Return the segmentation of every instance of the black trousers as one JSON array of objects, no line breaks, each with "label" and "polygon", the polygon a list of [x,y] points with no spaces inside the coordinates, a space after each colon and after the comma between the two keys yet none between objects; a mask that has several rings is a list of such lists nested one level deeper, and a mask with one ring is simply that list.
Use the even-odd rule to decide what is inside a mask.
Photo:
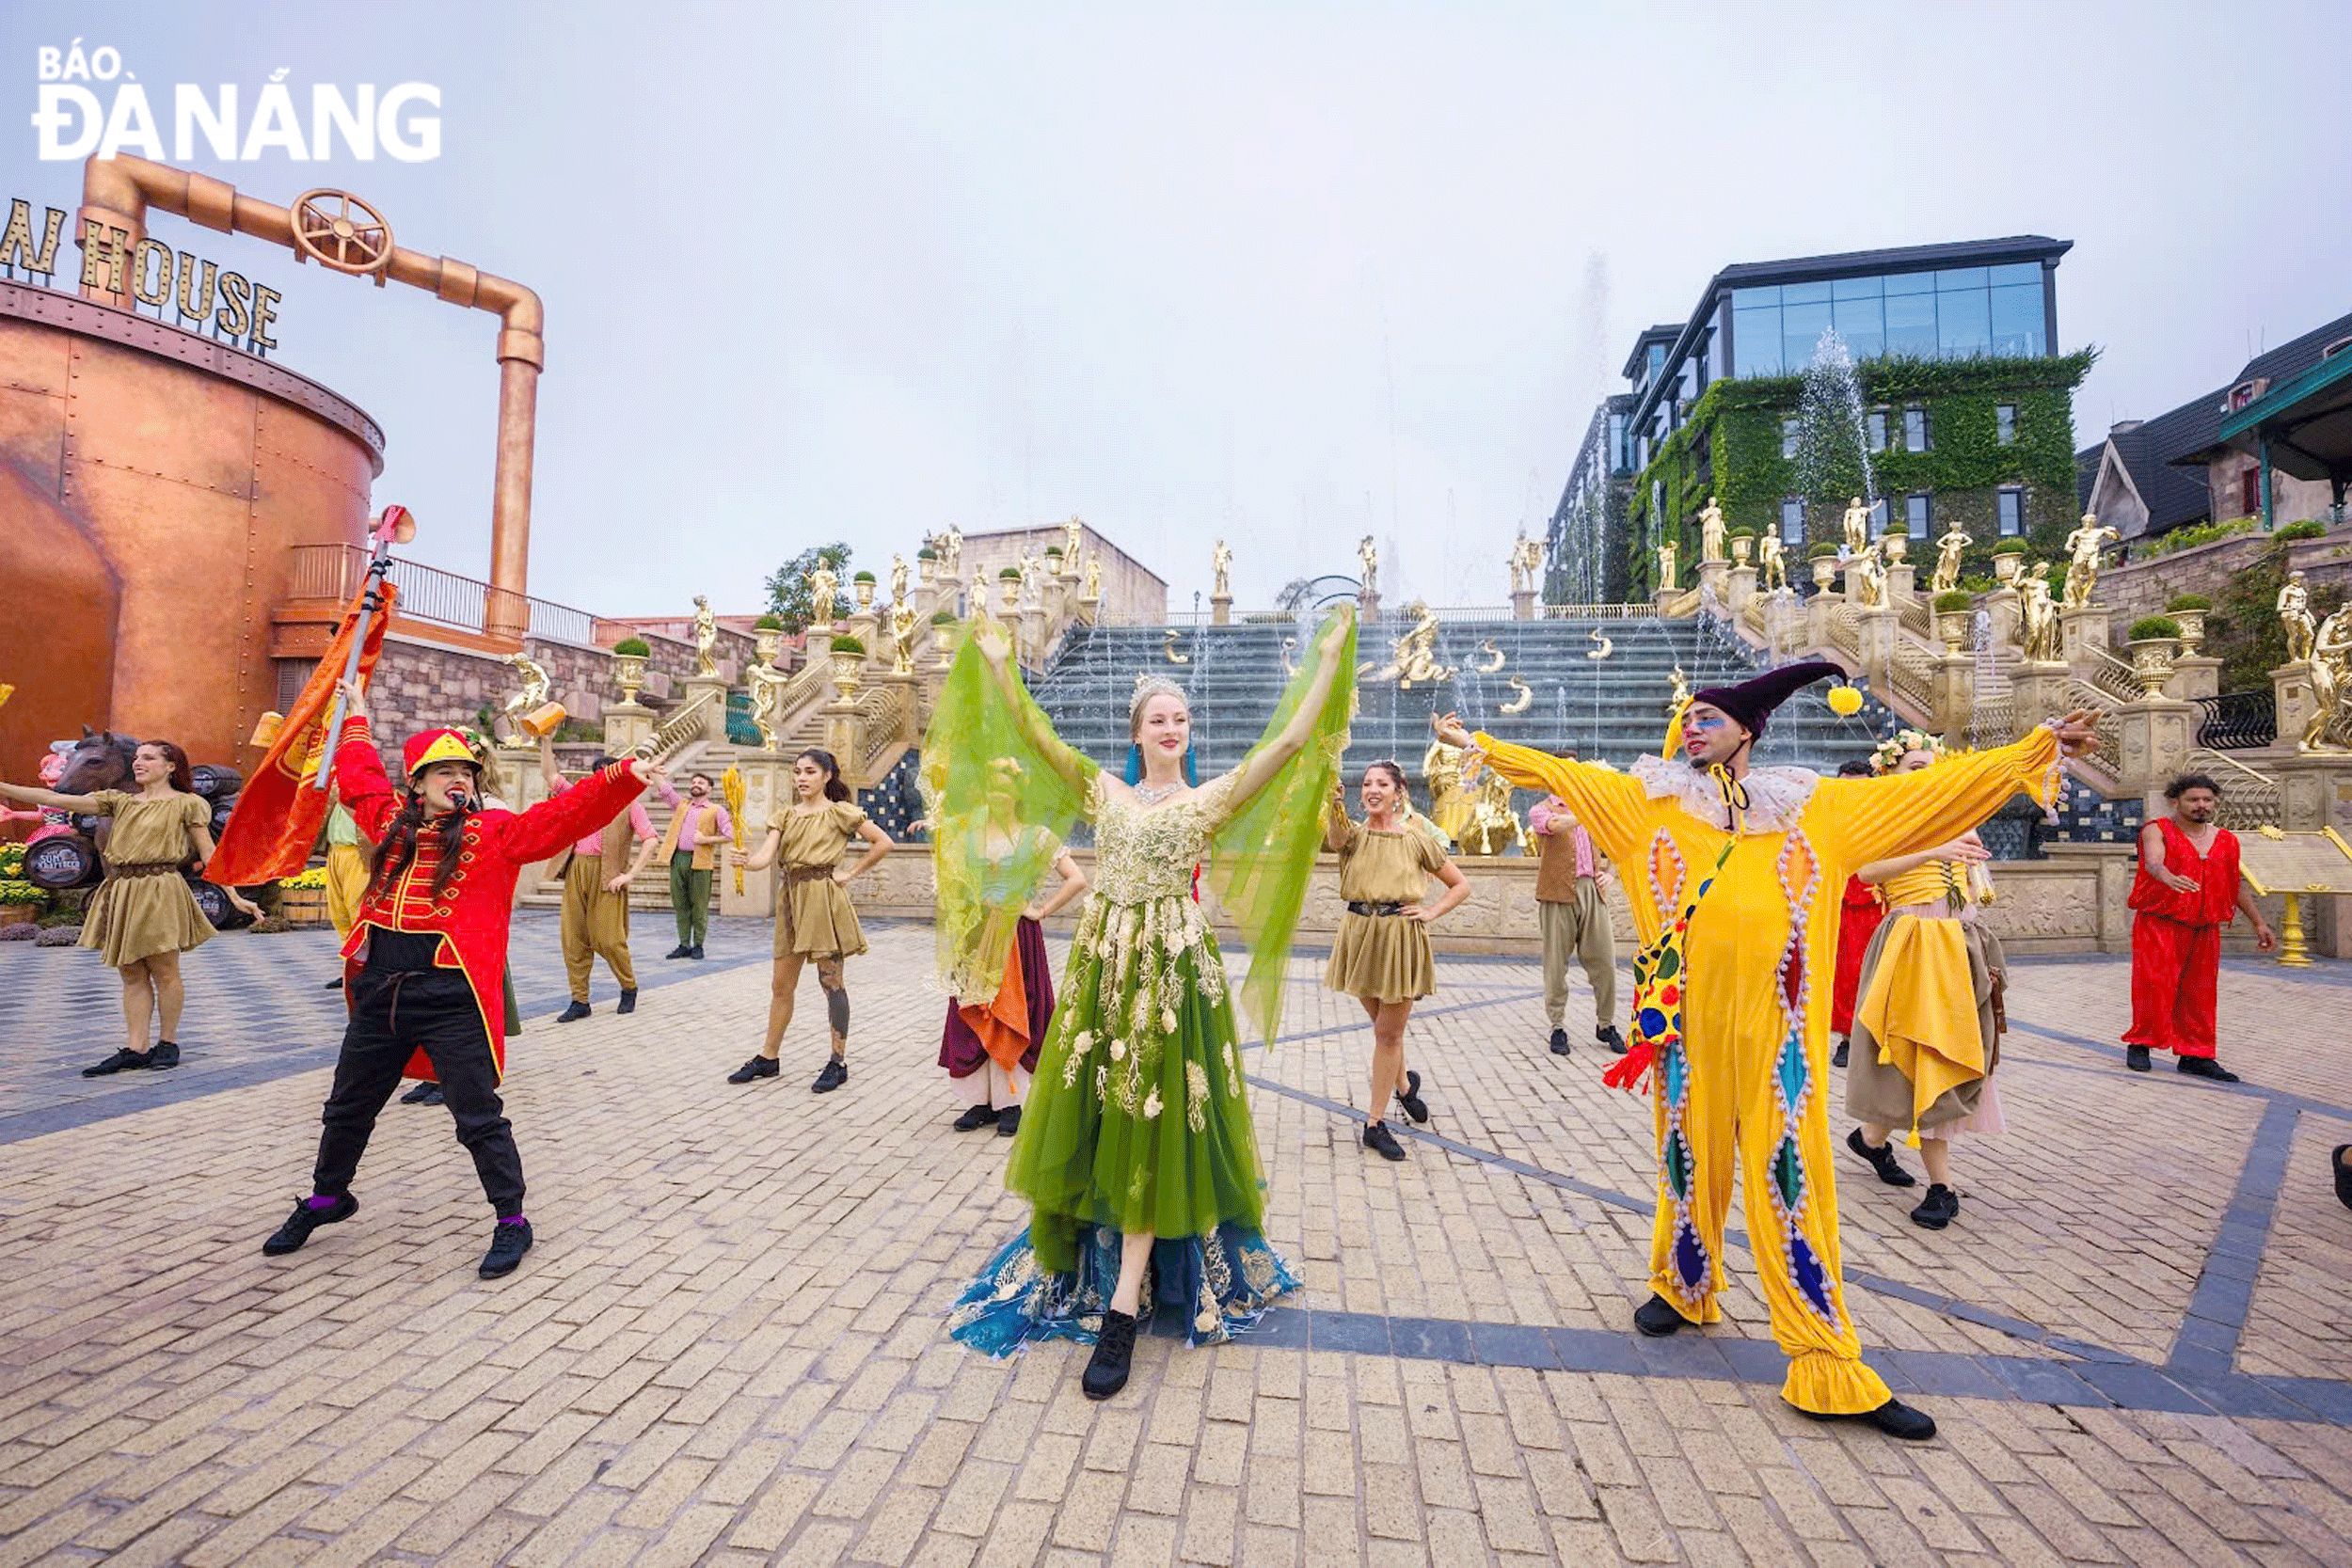
[{"label": "black trousers", "polygon": [[398,1085],[411,1049],[421,1048],[430,1059],[455,1123],[457,1138],[472,1157],[485,1195],[501,1218],[521,1214],[525,1186],[519,1155],[497,1089],[497,1071],[477,1005],[462,973],[454,970],[389,973],[366,969],[354,983],[354,1006],[322,1117],[323,1132],[313,1180],[314,1192],[336,1196],[348,1191],[379,1114]]}]

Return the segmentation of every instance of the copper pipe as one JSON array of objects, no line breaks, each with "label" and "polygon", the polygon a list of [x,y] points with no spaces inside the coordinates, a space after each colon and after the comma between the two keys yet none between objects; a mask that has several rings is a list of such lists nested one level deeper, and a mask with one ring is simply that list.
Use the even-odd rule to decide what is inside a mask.
[{"label": "copper pipe", "polygon": [[[489,574],[491,592],[485,598],[484,632],[519,638],[528,627],[527,572],[537,378],[544,367],[543,307],[534,291],[457,261],[395,246],[376,280],[392,279],[431,292],[448,304],[497,313],[502,325],[495,345],[501,372]],[[92,221],[125,232],[120,247],[123,290],[106,289],[111,275],[102,263],[97,280],[81,289],[86,296],[119,309],[135,309],[130,266],[151,206],[217,231],[249,234],[299,252],[292,211],[245,196],[221,180],[134,157],[87,160],[75,243],[83,244],[82,223]]]}]

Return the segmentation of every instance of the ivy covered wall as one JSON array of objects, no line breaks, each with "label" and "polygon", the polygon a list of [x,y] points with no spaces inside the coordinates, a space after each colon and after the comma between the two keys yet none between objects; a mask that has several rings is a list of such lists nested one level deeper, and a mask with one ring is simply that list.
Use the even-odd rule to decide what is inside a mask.
[{"label": "ivy covered wall", "polygon": [[[2072,394],[2095,359],[2094,349],[2065,356],[1937,360],[1883,357],[1856,365],[1866,412],[1883,408],[1888,416],[1888,450],[1868,454],[1877,489],[1899,522],[1904,494],[1930,491],[1935,532],[1956,524],[1973,539],[1963,571],[1990,574],[1990,547],[1998,541],[1997,490],[2012,484],[2025,488],[2025,538],[2033,558],[2058,559],[2076,515]],[[1796,418],[1804,384],[1801,375],[1718,381],[1632,483],[1624,566],[1635,598],[1656,592],[1656,547],[1661,519],[1677,535],[1681,586],[1695,582],[1697,515],[1712,493],[1731,528],[1777,531],[1784,498],[1803,494],[1807,503],[1806,546],[1788,552],[1800,560],[1814,543],[1836,543],[1846,498],[1861,490],[1859,464],[1833,462],[1823,466],[1816,495],[1804,493],[1796,460],[1782,457],[1782,421]],[[1925,408],[1931,451],[1902,451],[1902,411],[1913,404]],[[1999,441],[1995,407],[2006,403],[2016,408],[2012,441]]]}]

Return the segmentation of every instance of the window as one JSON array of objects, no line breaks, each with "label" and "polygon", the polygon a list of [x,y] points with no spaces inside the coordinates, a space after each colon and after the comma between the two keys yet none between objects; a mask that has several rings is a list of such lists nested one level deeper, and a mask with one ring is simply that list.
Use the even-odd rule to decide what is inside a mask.
[{"label": "window", "polygon": [[1869,451],[1876,453],[1884,451],[1887,448],[1888,431],[1888,412],[1884,409],[1874,409],[1867,414],[1867,443]]},{"label": "window", "polygon": [[1914,452],[1931,451],[1926,412],[1923,406],[1915,404],[1906,407],[1903,412],[1904,451]]},{"label": "window", "polygon": [[[1948,290],[1940,287],[1935,298],[1938,327],[1938,353],[1944,358],[1963,358],[1989,354],[1992,344],[1987,290],[1980,287]],[[1980,273],[1983,269],[1956,269],[1964,273]]]},{"label": "window", "polygon": [[1886,351],[1891,356],[1923,358],[1933,358],[1937,352],[1935,296],[1932,293],[1911,292],[1899,294],[1893,292],[1897,279],[1889,278],[1889,293],[1885,300]]},{"label": "window", "polygon": [[2046,352],[2043,295],[2042,282],[2038,280],[2015,285],[1996,285],[1990,290],[1990,352],[1998,356],[2039,356]]},{"label": "window", "polygon": [[1882,497],[1874,501],[1870,509],[1868,530],[1870,538],[1874,540],[1881,538],[1885,534],[1889,523],[1890,505],[1887,498]]},{"label": "window", "polygon": [[1913,492],[1905,498],[1905,517],[1908,533],[1912,538],[1925,538],[1932,532],[1931,498],[1928,492]]},{"label": "window", "polygon": [[1801,292],[1797,286],[1785,287],[1782,312],[1782,343],[1784,369],[1788,373],[1800,373],[1813,362],[1819,341],[1831,324],[1831,308],[1826,285],[1813,285],[1820,291],[1820,298],[1800,302],[1790,298]]},{"label": "window", "polygon": [[2020,537],[2024,530],[2023,515],[2023,490],[2015,487],[2004,487],[1997,492],[1998,529],[2001,538]]},{"label": "window", "polygon": [[2260,478],[2258,466],[2249,466],[2241,472],[2239,485],[2240,493],[2238,512],[2242,515],[2256,515],[2260,509]]},{"label": "window", "polygon": [[1781,504],[1781,536],[1784,544],[1791,546],[1803,545],[1804,536],[1805,515],[1805,502],[1800,498],[1786,498]]},{"label": "window", "polygon": [[1995,406],[1996,442],[2003,446],[2014,444],[2015,435],[2016,406],[2012,404],[2003,404]]},{"label": "window", "polygon": [[1781,422],[1781,455],[1783,459],[1793,459],[1797,453],[1799,442],[1799,421],[1794,419],[1784,419]]}]

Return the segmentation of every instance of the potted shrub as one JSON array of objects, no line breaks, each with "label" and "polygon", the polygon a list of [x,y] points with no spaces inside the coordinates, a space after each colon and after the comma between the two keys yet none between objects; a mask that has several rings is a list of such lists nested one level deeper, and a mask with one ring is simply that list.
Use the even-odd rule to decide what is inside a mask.
[{"label": "potted shrub", "polygon": [[2166,614],[2178,624],[2182,654],[2194,657],[2199,651],[2204,629],[2205,617],[2211,607],[2211,600],[2202,594],[2187,594],[2173,596],[2166,605]]},{"label": "potted shrub", "polygon": [[853,695],[861,684],[866,651],[865,644],[856,636],[835,636],[830,644],[834,679],[839,696],[846,701]]},{"label": "potted shrub", "polygon": [[1825,542],[1813,545],[1809,550],[1813,579],[1819,589],[1826,591],[1836,588],[1838,573],[1837,546]]},{"label": "potted shrub", "polygon": [[1019,601],[1022,575],[1018,566],[1009,565],[1000,569],[999,575],[1002,607],[1009,611],[1016,608]]},{"label": "potted shrub", "polygon": [[1756,542],[1755,530],[1747,528],[1735,528],[1728,533],[1728,544],[1732,561],[1735,566],[1744,566],[1750,564]]},{"label": "potted shrub", "polygon": [[776,661],[785,626],[780,616],[771,613],[760,616],[755,626],[755,657],[759,663],[772,667]]},{"label": "potted shrub", "polygon": [[[48,911],[49,895],[38,886],[13,876],[0,880],[0,927],[32,924]],[[19,858],[21,863],[21,847],[9,846],[20,850]]]},{"label": "potted shrub", "polygon": [[613,647],[613,676],[621,690],[623,704],[634,704],[644,678],[646,658],[650,653],[650,646],[644,639],[632,636],[621,639]]},{"label": "potted shrub", "polygon": [[1882,535],[1882,541],[1885,557],[1889,562],[1902,562],[1906,557],[1908,539],[1907,522],[1903,518],[1896,517],[1890,519]]},{"label": "potted shrub", "polygon": [[282,879],[278,885],[280,895],[278,914],[291,927],[314,927],[327,923],[326,869],[322,866],[308,868],[294,877]]},{"label": "potted shrub", "polygon": [[2179,623],[2170,616],[2156,615],[2139,618],[2128,628],[2126,645],[2135,676],[2142,685],[2144,698],[2152,700],[2161,697],[2171,674],[2175,645],[2181,630]]},{"label": "potted shrub", "polygon": [[1935,596],[1933,608],[1938,634],[1948,651],[1960,652],[1966,642],[1974,613],[1974,600],[1972,594],[1956,589]]},{"label": "potted shrub", "polygon": [[853,575],[852,581],[857,606],[861,610],[871,610],[874,601],[877,578],[871,571],[861,570]]},{"label": "potted shrub", "polygon": [[2001,587],[2012,586],[2022,571],[2026,549],[2025,542],[2018,539],[2007,539],[1996,543],[1992,548],[1992,561],[1996,581]]}]

